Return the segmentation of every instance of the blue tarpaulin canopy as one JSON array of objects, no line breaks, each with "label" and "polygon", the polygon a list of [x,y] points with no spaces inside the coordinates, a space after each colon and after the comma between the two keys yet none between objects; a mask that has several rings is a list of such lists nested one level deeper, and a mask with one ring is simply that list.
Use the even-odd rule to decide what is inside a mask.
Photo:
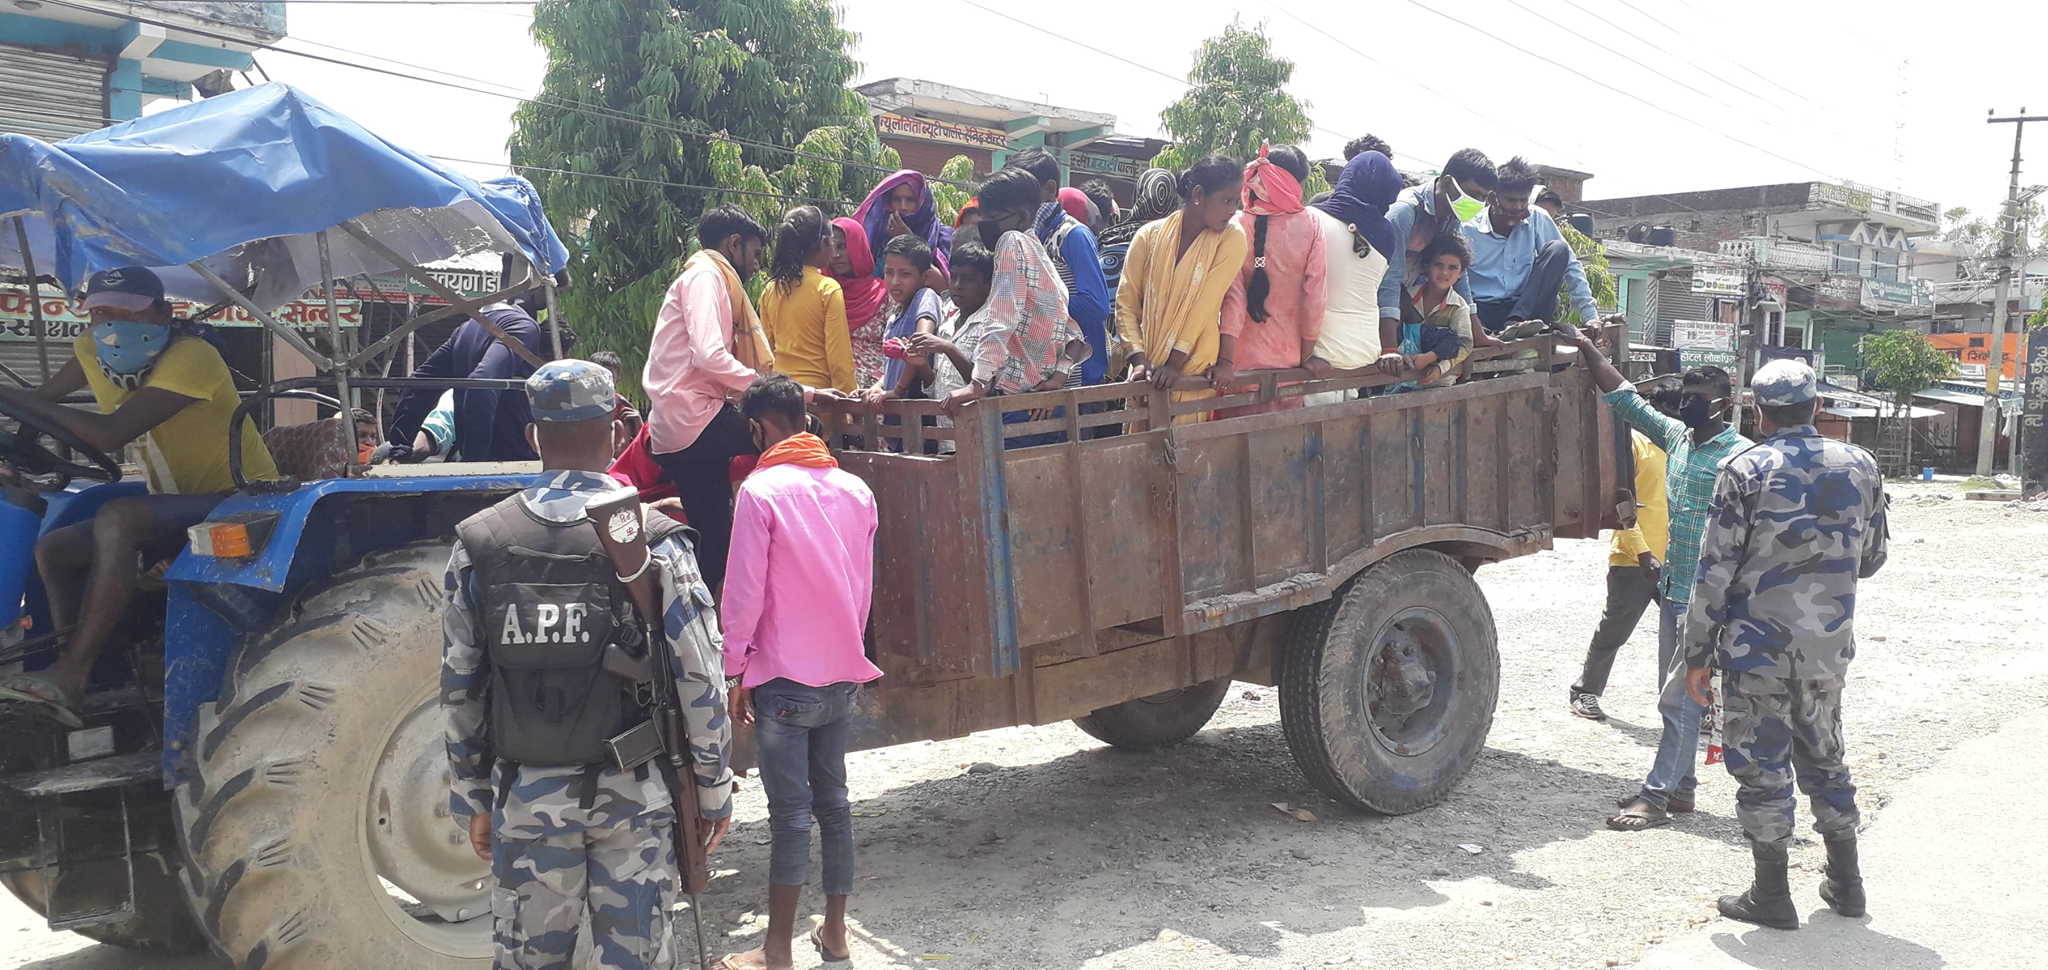
[{"label": "blue tarpaulin canopy", "polygon": [[[25,268],[13,219],[22,218],[37,275],[52,276],[74,296],[93,272],[129,265],[147,265],[162,275],[172,296],[212,304],[226,296],[186,266],[196,260],[266,310],[298,298],[322,282],[316,234],[350,221],[414,266],[486,252],[519,253],[533,266],[552,273],[565,267],[567,251],[545,219],[532,185],[516,177],[481,183],[386,141],[290,85],[270,83],[222,95],[52,144],[18,134],[0,137],[0,267]],[[343,231],[328,234],[335,277],[391,273],[401,268]]]}]

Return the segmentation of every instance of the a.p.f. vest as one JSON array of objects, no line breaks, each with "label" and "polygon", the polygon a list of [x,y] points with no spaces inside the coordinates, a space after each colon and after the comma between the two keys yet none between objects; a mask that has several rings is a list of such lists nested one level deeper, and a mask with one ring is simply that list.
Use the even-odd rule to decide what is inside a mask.
[{"label": "a.p.f. vest", "polygon": [[606,741],[649,716],[631,681],[603,668],[606,647],[616,642],[636,656],[646,648],[639,624],[616,621],[613,602],[622,595],[613,563],[587,520],[559,523],[538,518],[515,494],[458,524],[456,531],[472,562],[478,625],[486,644],[489,667],[486,732],[493,755],[499,760],[534,766],[594,765],[608,760]]}]

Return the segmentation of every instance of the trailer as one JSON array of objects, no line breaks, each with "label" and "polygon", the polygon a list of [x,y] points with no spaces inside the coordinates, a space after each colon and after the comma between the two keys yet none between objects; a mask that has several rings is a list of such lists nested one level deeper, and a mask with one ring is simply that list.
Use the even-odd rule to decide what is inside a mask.
[{"label": "trailer", "polygon": [[[1588,538],[1634,517],[1626,441],[1569,345],[1547,336],[1472,353],[1458,386],[1357,397],[1397,381],[1365,372],[1316,381],[1305,372],[1266,372],[1227,398],[1179,402],[1143,384],[1116,384],[976,402],[952,426],[937,401],[894,402],[876,410],[838,404],[823,408],[829,434],[873,447],[840,451],[839,463],[871,485],[881,509],[870,654],[886,675],[862,698],[855,744],[870,747],[1071,719],[1091,735],[1120,747],[1149,748],[1183,741],[1207,723],[1233,680],[1278,686],[1287,743],[1305,775],[1336,800],[1381,813],[1411,812],[1439,801],[1472,764],[1484,742],[1497,698],[1498,663],[1492,614],[1471,573],[1484,564],[1548,549],[1555,538]],[[1344,400],[1191,424],[1173,424],[1182,415],[1307,398]],[[1004,438],[1063,431],[1063,443],[1006,450]],[[1000,411],[1050,411],[1061,417],[1004,425]]]}]

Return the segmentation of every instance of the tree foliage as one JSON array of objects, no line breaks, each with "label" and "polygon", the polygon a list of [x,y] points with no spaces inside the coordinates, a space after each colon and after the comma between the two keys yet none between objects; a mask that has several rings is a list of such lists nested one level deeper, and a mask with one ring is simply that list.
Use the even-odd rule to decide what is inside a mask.
[{"label": "tree foliage", "polygon": [[[1583,268],[1591,294],[1598,306],[1604,310],[1618,309],[1619,293],[1616,278],[1611,270],[1603,247],[1598,241],[1579,232],[1567,222],[1559,222],[1557,226],[1562,237],[1577,255]],[[1569,294],[1568,283],[1561,283],[1558,303],[1560,322],[1575,325],[1593,322],[1580,319]]]},{"label": "tree foliage", "polygon": [[1263,23],[1247,27],[1234,18],[1221,35],[1205,40],[1195,55],[1194,67],[1187,80],[1193,85],[1180,99],[1161,112],[1162,123],[1176,143],[1154,158],[1153,165],[1178,172],[1203,155],[1220,152],[1243,160],[1255,156],[1262,140],[1275,146],[1296,144],[1308,138],[1311,127],[1307,104],[1284,91],[1295,67],[1292,61],[1275,55]]},{"label": "tree foliage", "polygon": [[1906,406],[1917,393],[1952,375],[1955,361],[1916,331],[1900,329],[1881,332],[1865,337],[1862,342],[1862,354],[1874,387],[1890,391],[1896,408]]},{"label": "tree foliage", "polygon": [[532,31],[549,62],[538,97],[516,110],[509,147],[513,163],[579,173],[527,172],[541,192],[549,218],[570,241],[573,284],[563,295],[564,318],[577,328],[587,348],[620,352],[635,383],[661,299],[694,243],[694,222],[705,209],[729,202],[741,204],[771,231],[784,209],[800,200],[821,199],[838,215],[898,161],[878,140],[862,98],[845,86],[858,67],[847,51],[855,37],[840,26],[835,8],[823,0],[544,0],[536,5]]},{"label": "tree foliage", "polygon": [[973,159],[963,154],[952,157],[941,169],[939,179],[930,183],[939,218],[943,224],[950,225],[955,222],[959,211],[974,195],[975,166]]}]

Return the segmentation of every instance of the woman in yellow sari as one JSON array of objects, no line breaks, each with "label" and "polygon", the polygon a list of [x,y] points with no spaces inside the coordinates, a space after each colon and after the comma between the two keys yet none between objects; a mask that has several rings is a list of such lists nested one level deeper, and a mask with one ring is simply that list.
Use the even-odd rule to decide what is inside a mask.
[{"label": "woman in yellow sari", "polygon": [[[1117,330],[1127,350],[1132,380],[1150,381],[1156,388],[1168,388],[1183,375],[1205,375],[1218,361],[1220,306],[1244,262],[1248,240],[1232,219],[1240,203],[1242,164],[1222,154],[1202,158],[1178,177],[1182,208],[1140,230],[1130,243],[1116,299]],[[1213,389],[1174,392],[1175,402],[1216,396]],[[1174,424],[1195,423],[1208,419],[1207,411],[1175,417]]]}]

